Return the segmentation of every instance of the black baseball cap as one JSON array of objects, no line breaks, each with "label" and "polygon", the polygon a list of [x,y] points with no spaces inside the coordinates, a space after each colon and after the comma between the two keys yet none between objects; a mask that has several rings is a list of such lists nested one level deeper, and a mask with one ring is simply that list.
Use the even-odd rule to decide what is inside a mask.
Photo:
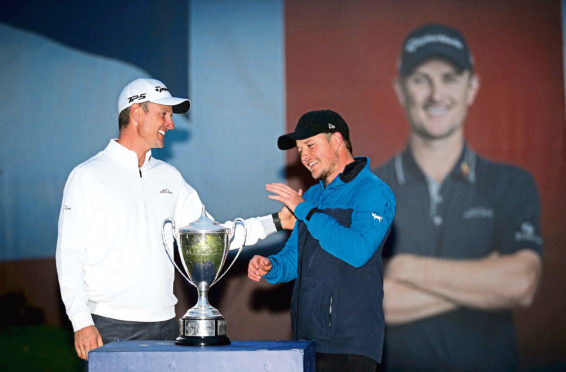
[{"label": "black baseball cap", "polygon": [[307,112],[301,116],[297,124],[294,132],[283,135],[278,138],[278,148],[282,150],[287,150],[296,146],[296,140],[306,139],[321,133],[328,133],[341,132],[343,139],[349,139],[349,129],[343,118],[337,113],[331,110],[318,110]]},{"label": "black baseball cap", "polygon": [[463,35],[457,30],[447,26],[439,24],[429,24],[420,27],[412,31],[406,38],[404,42],[399,63],[399,75],[404,76],[411,74],[416,67],[425,61],[432,58],[440,58],[446,60],[462,71],[466,70],[473,71],[473,58],[471,54],[467,43]]}]

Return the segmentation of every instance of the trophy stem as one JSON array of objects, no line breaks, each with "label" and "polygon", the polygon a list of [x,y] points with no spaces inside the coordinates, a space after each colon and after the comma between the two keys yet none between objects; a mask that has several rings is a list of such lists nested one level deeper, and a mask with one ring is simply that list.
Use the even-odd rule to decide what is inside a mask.
[{"label": "trophy stem", "polygon": [[208,297],[209,287],[208,283],[203,281],[198,284],[198,300],[196,306],[195,304],[195,308],[204,309],[208,309],[212,307],[209,303],[208,301]]}]

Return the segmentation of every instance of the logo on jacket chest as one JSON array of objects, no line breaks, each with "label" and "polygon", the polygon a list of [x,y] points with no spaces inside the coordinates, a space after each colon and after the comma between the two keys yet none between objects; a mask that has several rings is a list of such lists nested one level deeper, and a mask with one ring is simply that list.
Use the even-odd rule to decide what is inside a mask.
[{"label": "logo on jacket chest", "polygon": [[160,193],[161,194],[168,194],[172,195],[173,193],[173,192],[166,188],[165,188],[161,190]]}]

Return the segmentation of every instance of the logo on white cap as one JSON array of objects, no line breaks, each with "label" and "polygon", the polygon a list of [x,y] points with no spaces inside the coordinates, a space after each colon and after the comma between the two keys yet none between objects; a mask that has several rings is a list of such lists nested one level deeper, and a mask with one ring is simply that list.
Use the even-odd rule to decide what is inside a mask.
[{"label": "logo on white cap", "polygon": [[118,108],[119,112],[129,107],[135,103],[151,102],[163,105],[172,106],[175,113],[182,113],[187,112],[190,107],[190,101],[185,98],[172,97],[168,89],[161,81],[154,79],[136,79],[127,85],[122,91],[118,100]]}]

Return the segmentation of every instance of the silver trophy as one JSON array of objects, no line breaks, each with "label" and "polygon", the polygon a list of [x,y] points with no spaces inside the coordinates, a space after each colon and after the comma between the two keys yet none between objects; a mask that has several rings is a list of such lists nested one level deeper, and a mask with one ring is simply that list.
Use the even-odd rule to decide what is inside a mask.
[{"label": "silver trophy", "polygon": [[[230,244],[234,237],[230,229],[208,218],[203,207],[202,213],[199,219],[182,228],[177,231],[174,220],[170,218],[165,219],[162,226],[162,238],[166,253],[177,270],[188,282],[197,288],[198,294],[198,302],[183,315],[179,321],[180,325],[180,335],[176,339],[175,344],[196,346],[219,345],[229,345],[230,341],[226,334],[226,323],[225,319],[218,310],[209,304],[208,299],[209,288],[221,279],[230,269],[237,259],[242,250],[243,245],[239,249],[236,255],[226,270],[220,274],[226,261]],[[165,227],[169,222],[172,226],[174,235],[177,245],[178,253],[186,274],[177,266],[167,247],[167,241],[165,237]],[[234,231],[238,223],[242,224],[246,234],[246,227],[243,219],[237,217],[234,221]]]}]

